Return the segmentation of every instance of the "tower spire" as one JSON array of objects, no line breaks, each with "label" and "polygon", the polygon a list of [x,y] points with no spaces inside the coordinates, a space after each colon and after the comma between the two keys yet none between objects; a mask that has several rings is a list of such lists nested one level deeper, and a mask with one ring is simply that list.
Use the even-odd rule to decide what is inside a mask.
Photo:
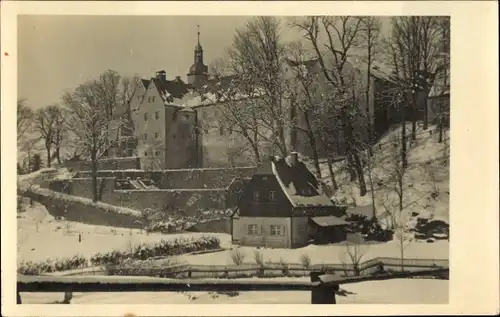
[{"label": "tower spire", "polygon": [[200,26],[198,23],[197,28],[197,44],[200,45]]}]

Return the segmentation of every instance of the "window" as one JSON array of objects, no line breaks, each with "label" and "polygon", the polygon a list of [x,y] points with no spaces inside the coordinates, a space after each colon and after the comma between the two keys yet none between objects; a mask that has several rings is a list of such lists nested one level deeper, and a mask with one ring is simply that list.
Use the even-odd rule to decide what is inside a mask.
[{"label": "window", "polygon": [[272,225],[270,226],[271,230],[271,235],[273,235],[278,236],[283,234],[282,227],[281,225]]},{"label": "window", "polygon": [[148,136],[146,132],[144,135],[144,140],[147,141]]},{"label": "window", "polygon": [[160,156],[160,151],[155,151],[155,156]]},{"label": "window", "polygon": [[156,101],[155,100],[155,96],[152,96],[151,99],[152,102]]},{"label": "window", "polygon": [[136,97],[138,98],[136,99],[141,100],[141,96],[140,95]]},{"label": "window", "polygon": [[251,224],[249,225],[248,226],[248,234],[251,235],[258,235],[258,226],[255,224]]},{"label": "window", "polygon": [[144,152],[144,156],[148,156],[148,153],[146,152]]},{"label": "window", "polygon": [[305,195],[311,195],[312,193],[311,189],[309,188],[305,188],[304,190],[303,188],[302,194]]},{"label": "window", "polygon": [[148,119],[148,114],[146,113],[144,113],[144,121],[147,121]]},{"label": "window", "polygon": [[155,119],[158,120],[159,120],[159,111],[156,111],[155,114]]},{"label": "window", "polygon": [[158,139],[159,138],[159,134],[157,131],[154,135],[155,139]]},{"label": "window", "polygon": [[269,194],[269,200],[271,201],[275,201],[276,199],[276,191],[270,191]]},{"label": "window", "polygon": [[261,194],[257,191],[254,191],[253,193],[253,197],[254,201],[259,201],[260,195]]},{"label": "window", "polygon": [[172,137],[174,141],[176,138],[176,134],[173,134]]}]

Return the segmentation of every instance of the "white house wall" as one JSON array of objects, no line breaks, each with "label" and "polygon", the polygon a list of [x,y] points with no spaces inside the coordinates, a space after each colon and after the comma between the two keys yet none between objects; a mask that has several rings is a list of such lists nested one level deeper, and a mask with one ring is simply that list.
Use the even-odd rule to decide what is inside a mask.
[{"label": "white house wall", "polygon": [[[285,217],[240,217],[237,219],[233,219],[233,224],[232,228],[233,236],[233,243],[246,246],[261,246],[273,248],[290,248],[291,246],[290,240],[291,218]],[[280,225],[283,229],[282,235],[278,236],[270,236],[271,225]],[[248,235],[248,225],[256,224],[259,230],[257,235]]]}]

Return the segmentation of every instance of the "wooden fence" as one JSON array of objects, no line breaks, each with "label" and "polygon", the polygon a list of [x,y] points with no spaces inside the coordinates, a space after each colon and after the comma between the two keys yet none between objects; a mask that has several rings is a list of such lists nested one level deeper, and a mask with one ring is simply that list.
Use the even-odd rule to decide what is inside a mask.
[{"label": "wooden fence", "polygon": [[357,267],[351,263],[341,264],[315,264],[305,267],[301,264],[295,263],[286,264],[274,263],[265,263],[261,265],[256,263],[246,263],[239,265],[200,265],[180,264],[159,268],[141,268],[117,267],[111,266],[104,270],[102,269],[93,273],[126,276],[148,276],[178,278],[229,278],[252,277],[309,276],[311,272],[342,273],[345,275],[370,275],[386,271],[418,271],[426,269],[448,268],[448,260],[424,259],[406,259],[402,260],[397,258],[380,257],[358,263]]},{"label": "wooden fence", "polygon": [[27,276],[18,274],[17,283],[17,303],[22,304],[20,292],[64,292],[64,303],[70,304],[73,292],[177,292],[188,291],[192,292],[201,291],[229,292],[240,291],[310,291],[312,304],[336,304],[336,292],[340,290],[340,285],[358,282],[399,278],[410,278],[420,276],[440,276],[446,278],[450,272],[447,268],[439,268],[408,272],[398,272],[367,276],[358,276],[348,277],[320,272],[310,272],[310,282],[290,281],[281,281],[277,282],[261,280],[254,281],[228,280],[205,280],[187,279],[183,280],[171,279],[137,277],[133,278],[127,277],[92,276],[70,277],[36,276]]}]

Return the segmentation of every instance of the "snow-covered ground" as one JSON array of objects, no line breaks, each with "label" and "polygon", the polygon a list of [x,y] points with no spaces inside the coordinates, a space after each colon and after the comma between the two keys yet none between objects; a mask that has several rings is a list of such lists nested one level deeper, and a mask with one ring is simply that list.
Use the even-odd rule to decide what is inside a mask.
[{"label": "snow-covered ground", "polygon": [[[114,250],[127,250],[132,245],[143,243],[154,243],[162,239],[173,239],[181,237],[198,237],[204,235],[216,235],[220,238],[222,247],[227,248],[231,247],[231,237],[227,234],[184,233],[180,234],[151,234],[147,235],[139,230],[90,225],[75,222],[57,221],[49,215],[42,205],[36,203],[33,207],[26,206],[26,210],[18,219],[18,260],[43,261],[47,258],[64,258],[79,254],[89,257],[98,252],[108,252]],[[331,245],[310,245],[306,247],[297,249],[260,249],[265,261],[279,262],[281,258],[289,263],[300,263],[300,257],[305,254],[309,256],[312,264],[331,263],[339,263],[345,257],[345,247],[339,244]],[[416,242],[409,245],[405,248],[405,257],[410,258],[441,259],[448,259],[448,241],[437,241],[434,243]],[[231,250],[221,252],[179,256],[178,261],[194,264],[207,264],[220,265],[233,264],[231,258]],[[364,251],[366,260],[376,257],[399,257],[399,249],[395,240],[387,243],[365,245],[360,248]],[[252,247],[240,247],[239,250],[246,255],[244,262],[254,263],[253,252],[258,249]],[[78,233],[82,233],[82,241],[78,242]]]},{"label": "snow-covered ground", "polygon": [[[404,187],[403,204],[408,215],[414,212],[418,213],[420,218],[439,219],[449,223],[449,131],[445,129],[442,143],[438,142],[438,130],[436,126],[431,126],[425,131],[419,125],[416,132],[418,138],[408,146],[408,166],[404,178]],[[395,211],[398,207],[398,198],[394,190],[394,183],[389,180],[394,163],[393,154],[399,159],[399,150],[394,148],[392,143],[400,137],[401,128],[399,127],[383,136],[374,149],[374,154],[371,164],[374,183],[375,203],[377,214],[381,217],[386,211],[386,207]],[[365,196],[360,196],[359,187],[357,181],[351,182],[342,162],[334,164],[334,172],[340,188],[332,197],[335,201],[364,206],[372,204],[372,197],[369,184],[368,169],[365,169],[365,180],[368,192]],[[326,162],[321,162],[322,178],[327,184],[331,184],[330,176]],[[411,122],[407,127],[408,140],[410,140],[411,128]],[[311,170],[313,170],[312,162],[308,162]],[[433,198],[433,192],[438,193]]]},{"label": "snow-covered ground", "polygon": [[[43,205],[36,203],[33,207],[26,206],[26,211],[20,214],[17,231],[18,237],[18,260],[33,261],[43,261],[48,258],[54,259],[70,257],[79,254],[89,258],[96,253],[108,252],[114,250],[127,250],[131,246],[143,243],[154,243],[158,241],[186,237],[197,237],[208,234],[201,233],[161,234],[154,233],[147,235],[137,229],[130,229],[91,225],[76,222],[64,221],[57,221],[48,213]],[[227,235],[219,235],[223,243],[229,243],[230,239]],[[78,234],[82,234],[82,241],[78,242]]]},{"label": "snow-covered ground", "polygon": [[[196,292],[182,293],[160,292],[114,293],[74,293],[71,303],[76,304],[187,304],[191,303],[198,304],[309,304],[311,295],[309,291],[283,291],[277,292],[265,291],[240,292],[238,296],[232,297],[221,294],[211,294],[207,292]],[[392,280],[363,282],[344,285],[340,287],[346,291],[346,296],[336,296],[338,304],[448,304],[449,284],[447,280],[421,279],[394,279]],[[52,303],[63,300],[63,293],[20,293],[24,304],[41,304]],[[307,278],[299,279],[295,280],[307,280]]]}]

